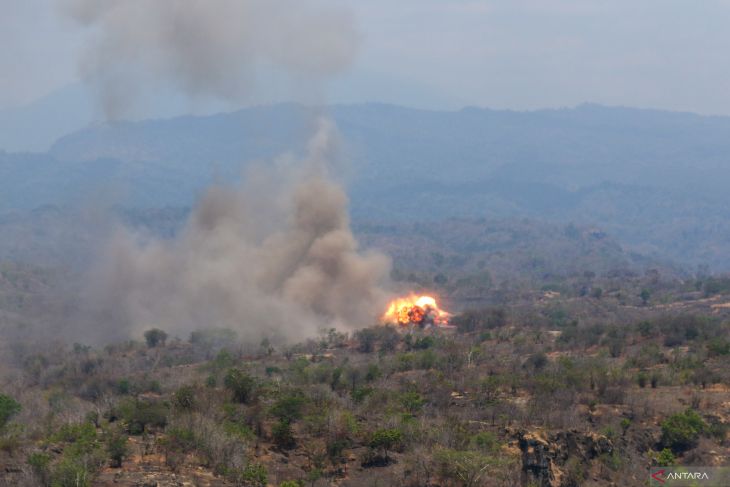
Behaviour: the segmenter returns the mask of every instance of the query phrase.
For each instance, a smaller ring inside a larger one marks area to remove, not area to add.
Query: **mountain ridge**
[[[101,191],[112,204],[141,208],[192,205],[206,187],[217,181],[236,182],[250,161],[269,161],[284,153],[302,153],[314,119],[325,113],[333,118],[342,134],[344,157],[351,162],[339,176],[348,186],[354,219],[410,220],[422,218],[479,217],[533,218],[562,223],[596,224],[635,250],[693,265],[705,264],[730,270],[730,197],[725,189],[730,185],[730,117],[586,104],[571,108],[521,112],[469,107],[454,111],[423,110],[378,103],[310,107],[291,103],[255,107],[209,116],[193,116],[94,125],[60,138],[47,154],[0,153],[0,210],[93,201]]]

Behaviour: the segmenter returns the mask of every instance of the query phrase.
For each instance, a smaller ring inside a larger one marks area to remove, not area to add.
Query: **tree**
[[[454,480],[468,487],[482,485],[481,480],[487,472],[489,468],[495,466],[496,462],[493,458],[480,452],[470,451],[460,451],[449,449],[442,449],[436,452],[435,457],[436,462],[440,475],[445,479]]]
[[[51,462],[51,456],[48,454],[40,452],[33,452],[28,457],[27,462],[39,484],[44,486],[49,484],[50,471],[49,466]]]
[[[644,290],[643,288],[640,294],[640,297],[642,300],[643,305],[646,306],[651,296],[651,294],[649,290],[645,288]]]
[[[365,328],[355,333],[355,337],[358,342],[358,351],[365,353],[372,353],[375,349],[375,345],[378,339],[378,335],[377,331],[373,328]]]
[[[402,432],[397,429],[381,429],[375,431],[371,437],[369,443],[370,448],[381,453],[387,463],[389,460],[388,451],[398,447],[402,442]]]
[[[681,452],[692,448],[696,445],[701,433],[707,430],[707,425],[698,413],[689,407],[685,412],[675,414],[664,420],[661,424],[662,433],[661,442],[663,446],[669,448],[674,452]]]
[[[268,477],[266,469],[262,464],[256,463],[249,463],[240,473],[239,480],[244,486],[257,487],[265,487],[268,482]]]
[[[281,449],[292,449],[296,444],[293,434],[290,422],[282,419],[275,424],[272,428],[272,435],[274,443]]]
[[[166,332],[157,328],[153,328],[144,332],[144,337],[149,348],[154,348],[160,345],[164,346],[168,336]]]
[[[306,401],[305,395],[297,391],[286,395],[277,400],[271,409],[272,415],[283,421],[291,423],[301,418],[302,414],[302,409]]]
[[[111,461],[111,467],[120,468],[124,459],[128,453],[127,442],[128,440],[126,435],[121,431],[110,431],[106,439],[106,449]]]
[[[671,450],[665,447],[661,452],[657,453],[653,456],[653,460],[656,465],[661,466],[672,466],[677,462]]]
[[[9,422],[9,420],[21,410],[21,405],[11,397],[4,394],[0,394],[0,430]]]
[[[173,402],[175,408],[184,411],[192,411],[195,407],[195,391],[194,387],[188,385],[181,387],[175,392]]]
[[[253,377],[237,368],[231,368],[224,377],[224,384],[233,394],[234,401],[246,404],[252,401],[256,384]]]

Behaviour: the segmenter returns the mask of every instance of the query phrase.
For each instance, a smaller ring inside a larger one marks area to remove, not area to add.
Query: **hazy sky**
[[[338,0],[354,9],[362,37],[359,56],[351,73],[332,85],[329,96],[335,101],[384,101],[432,108],[456,108],[467,105],[522,109],[576,105],[583,102],[659,108],[730,115],[730,93],[727,88],[730,71],[730,0]],[[84,41],[83,33],[58,14],[57,0],[1,0],[0,45],[0,107],[22,104],[78,80],[77,58]]]

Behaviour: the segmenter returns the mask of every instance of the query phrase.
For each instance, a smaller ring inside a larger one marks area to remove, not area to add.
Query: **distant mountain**
[[[87,91],[80,85],[70,85],[26,105],[0,110],[0,150],[19,152],[46,152],[56,140],[89,124],[93,119],[93,100]]]
[[[379,104],[333,106],[330,111],[345,137],[361,181],[406,177],[424,182],[447,183],[492,179],[549,184],[568,189],[575,189],[604,182],[651,186],[683,190],[689,187],[722,195],[730,178],[730,118],[697,116],[690,114],[584,105],[571,109],[516,112],[469,108],[454,112],[427,111]],[[75,160],[108,157],[131,161],[154,161],[168,164],[205,166],[215,162],[224,168],[245,162],[252,157],[263,157],[300,147],[309,118],[315,110],[287,104],[247,109],[228,114],[95,126],[62,138],[53,146],[51,153],[59,158]]]
[[[336,105],[327,109],[341,129],[351,164],[347,175],[355,220],[424,221],[454,217],[480,218],[527,217],[557,222],[597,225],[634,251],[696,265],[703,264],[730,270],[730,138],[730,118],[590,105],[567,109],[518,112],[470,108],[453,112],[418,110],[383,104]],[[0,154],[0,210],[96,199],[101,193],[112,203],[136,207],[190,206],[203,187],[215,180],[229,181],[238,177],[242,167],[252,160],[267,160],[284,152],[302,152],[314,116],[324,110],[289,104],[281,104],[210,116],[95,125],[60,138],[46,155]]]

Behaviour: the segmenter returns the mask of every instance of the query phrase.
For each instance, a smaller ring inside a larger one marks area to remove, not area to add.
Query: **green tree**
[[[39,484],[45,486],[50,483],[50,472],[49,467],[51,460],[51,456],[48,454],[39,452],[35,452],[28,456],[27,462]]]
[[[153,348],[159,345],[164,346],[165,343],[168,336],[166,332],[162,330],[157,328],[153,328],[144,332],[144,337],[149,348]]]
[[[272,437],[274,442],[279,448],[287,450],[293,448],[296,444],[293,434],[290,422],[283,420],[279,420],[272,428]]]
[[[291,423],[301,418],[302,414],[302,410],[306,402],[305,396],[300,392],[296,391],[285,395],[277,400],[271,408],[271,414],[282,421],[285,421]]]
[[[482,481],[489,469],[497,463],[494,458],[479,452],[471,451],[461,451],[450,449],[441,449],[436,452],[435,456],[435,460],[439,473],[442,478],[455,481],[466,487],[482,485]]]
[[[371,437],[368,445],[371,449],[379,452],[387,462],[389,459],[388,452],[398,447],[403,442],[403,436],[401,431],[397,429],[381,429],[374,432]]]
[[[690,408],[683,412],[672,415],[661,423],[662,435],[661,442],[664,447],[669,448],[674,452],[681,452],[692,448],[697,445],[700,434],[707,430],[707,425],[698,413]]]
[[[661,466],[673,466],[676,462],[675,457],[671,450],[665,447],[662,451],[653,455],[653,460],[656,465]]]
[[[183,411],[192,411],[195,407],[195,391],[194,387],[190,386],[182,386],[174,393],[173,403],[176,409]]]
[[[243,486],[258,487],[265,487],[268,482],[268,478],[266,469],[262,464],[256,463],[250,463],[240,472],[240,480]]]
[[[117,468],[121,467],[124,459],[128,453],[127,440],[128,442],[127,436],[121,431],[116,430],[108,432],[105,443],[107,452],[111,461],[111,466]]]
[[[224,384],[233,394],[233,398],[235,402],[246,404],[250,403],[253,399],[256,383],[253,377],[239,369],[235,368],[231,368],[226,374],[224,378]]]
[[[0,429],[4,428],[13,416],[20,412],[21,408],[21,405],[11,397],[4,394],[0,394]]]

